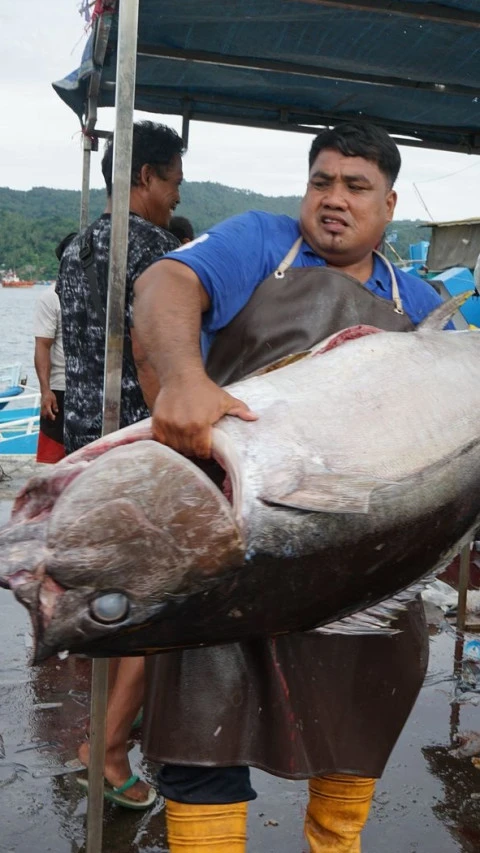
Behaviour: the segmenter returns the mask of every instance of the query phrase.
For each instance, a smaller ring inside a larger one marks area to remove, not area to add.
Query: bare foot
[[[132,772],[125,747],[106,749],[104,773],[106,780],[114,787],[119,787],[123,785],[132,774]],[[124,792],[124,796],[136,802],[141,802],[147,800],[150,787],[146,782],[140,780],[130,788]],[[84,766],[88,768],[90,746],[88,742],[84,742],[80,746],[77,753],[79,759]]]

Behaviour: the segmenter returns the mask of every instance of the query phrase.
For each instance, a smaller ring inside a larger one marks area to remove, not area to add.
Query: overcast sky
[[[85,23],[79,13],[80,0],[0,0],[0,94],[1,98],[0,121],[0,185],[25,191],[36,185],[79,190],[81,179],[81,139],[78,120],[53,91],[50,83],[61,78],[78,66],[86,38]],[[311,140],[309,135],[224,126],[191,122],[189,150],[184,163],[185,179],[193,181],[213,180],[234,187],[254,190],[269,195],[302,194],[305,186],[307,153]],[[395,218],[449,220],[480,216],[480,157],[402,147],[403,167],[397,187],[399,198]],[[92,154],[91,187],[103,187],[100,167],[100,154]],[[98,126],[106,130],[114,128],[114,111],[105,109],[100,112]],[[164,118],[158,115],[153,118],[181,129],[180,120],[170,116]],[[135,118],[145,118],[148,114],[138,113]]]

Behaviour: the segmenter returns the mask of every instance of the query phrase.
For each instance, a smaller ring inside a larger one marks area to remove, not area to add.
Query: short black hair
[[[375,163],[388,180],[392,188],[398,176],[401,164],[401,157],[397,145],[384,129],[368,122],[349,122],[323,131],[315,137],[309,152],[309,170],[318,156],[319,152],[327,149],[334,150],[348,157],[358,156]]]
[[[166,173],[177,155],[181,156],[185,153],[186,148],[181,138],[174,129],[149,121],[144,121],[133,124],[132,164],[131,187],[139,184],[141,168],[144,164],[152,165],[159,177],[165,177]],[[106,143],[102,163],[102,170],[106,186],[107,194],[110,198],[112,191],[113,147],[113,135]]]
[[[168,230],[182,242],[186,239],[190,240],[190,241],[194,239],[194,230],[190,221],[185,217],[179,216],[175,216],[171,218]]]

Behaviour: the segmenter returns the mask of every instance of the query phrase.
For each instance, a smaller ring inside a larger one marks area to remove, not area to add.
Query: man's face
[[[144,200],[146,207],[146,217],[154,224],[164,228],[168,228],[173,211],[180,202],[180,187],[183,177],[181,157],[177,154],[170,167],[165,172],[165,177],[159,177],[151,167],[149,171]]]
[[[331,265],[343,267],[359,263],[366,258],[381,240],[386,224],[392,220],[397,195],[389,186],[387,179],[376,164],[361,157],[347,157],[334,150],[326,149],[319,153],[311,168],[306,193],[301,204],[300,223],[302,234],[311,247]]]

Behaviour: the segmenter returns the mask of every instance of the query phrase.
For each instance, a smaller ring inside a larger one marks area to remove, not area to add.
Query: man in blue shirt
[[[254,211],[229,219],[150,267],[136,282],[134,310],[136,331],[161,384],[153,415],[155,438],[183,453],[203,457],[210,456],[211,426],[226,413],[251,421],[257,415],[220,387],[281,356],[309,346],[344,327],[365,322],[387,330],[409,331],[441,301],[428,283],[395,269],[375,250],[395,210],[396,194],[393,188],[400,166],[400,153],[388,134],[372,125],[357,123],[323,131],[314,141],[310,150],[308,183],[298,220]],[[374,789],[421,686],[428,658],[428,638],[420,602],[411,603],[395,638],[295,634],[282,638],[164,654],[149,662],[144,749],[148,757],[164,765],[159,774],[160,789],[167,799],[167,826],[171,853],[183,850],[241,853],[246,849],[246,803],[256,796],[249,783],[248,765],[255,765],[287,778],[310,778],[305,830],[311,853],[357,853]],[[288,719],[297,721],[290,732]]]
[[[248,301],[257,287],[277,266],[282,257],[302,233],[300,223],[288,216],[274,215],[259,211],[251,211],[233,217],[214,227],[195,242],[195,252],[189,252],[190,244],[166,256],[182,262],[197,274],[210,300],[210,309],[202,316],[202,348],[205,357],[217,332],[226,326]],[[441,300],[432,286],[399,269],[394,270],[404,309],[414,324],[418,324]],[[383,258],[376,254],[372,257],[372,271],[364,284],[372,293],[387,299],[392,299],[392,286],[390,270]],[[318,255],[304,237],[291,267],[327,266],[326,259]]]

